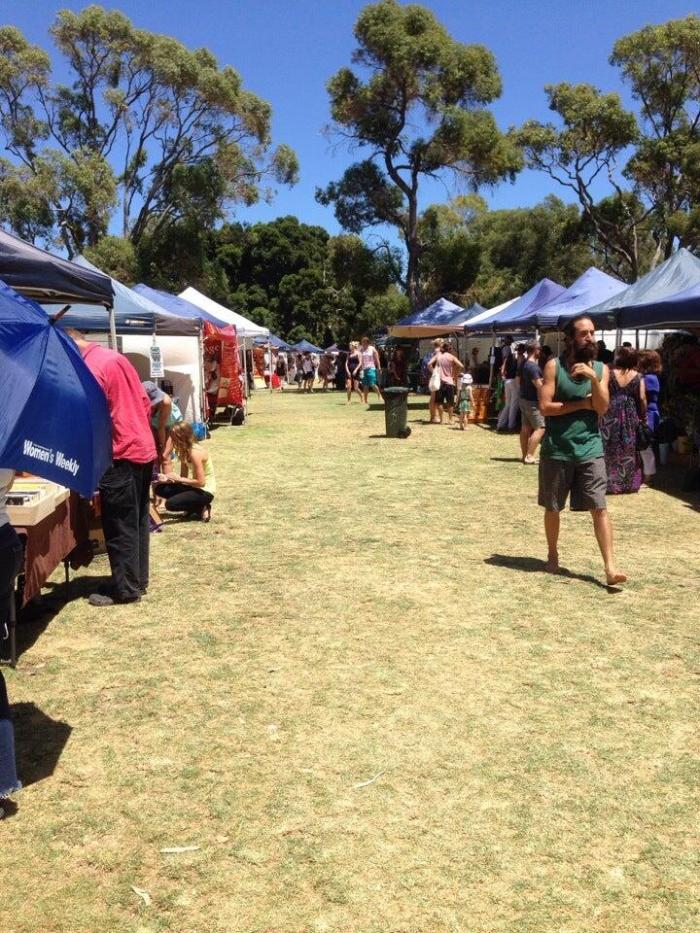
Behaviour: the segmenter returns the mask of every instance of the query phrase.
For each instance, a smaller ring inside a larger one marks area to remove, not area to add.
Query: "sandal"
[[[210,521],[211,515],[211,505],[207,505],[202,508],[200,513],[200,517],[202,522],[207,523]]]

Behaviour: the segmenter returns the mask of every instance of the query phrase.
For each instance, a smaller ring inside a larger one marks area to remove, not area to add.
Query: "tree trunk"
[[[420,286],[420,260],[421,246],[418,234],[418,217],[416,184],[408,197],[408,218],[404,236],[407,252],[407,262],[406,289],[411,311],[421,310],[422,298]]]

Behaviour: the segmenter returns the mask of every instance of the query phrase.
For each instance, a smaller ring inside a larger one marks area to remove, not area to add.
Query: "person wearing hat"
[[[172,453],[171,429],[173,425],[183,420],[183,416],[173,398],[158,387],[154,381],[149,380],[142,383],[150,402],[151,408],[151,425],[156,443],[159,458],[160,472],[169,472]]]
[[[472,390],[473,378],[470,373],[463,373],[460,378],[457,402],[459,418],[459,429],[464,431],[468,424],[468,418],[473,406],[473,394]]]

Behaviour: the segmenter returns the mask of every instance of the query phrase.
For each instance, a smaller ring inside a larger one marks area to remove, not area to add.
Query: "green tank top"
[[[541,456],[551,459],[578,462],[588,461],[603,456],[603,446],[599,426],[599,418],[594,410],[582,410],[571,414],[554,417],[548,416],[545,420],[546,428],[541,450]],[[591,395],[591,383],[590,379],[576,380],[570,376],[565,357],[561,356],[556,362],[556,384],[554,401],[561,402],[577,401]],[[599,379],[603,373],[603,363],[595,360],[592,365]]]

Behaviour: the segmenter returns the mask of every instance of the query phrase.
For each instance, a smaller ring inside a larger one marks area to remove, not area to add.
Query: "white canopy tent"
[[[204,295],[192,287],[189,287],[180,293],[179,297],[235,327],[241,351],[244,377],[245,392],[248,396],[248,382],[247,351],[253,347],[255,338],[270,338],[270,333],[269,329],[256,324],[243,316],[223,306]],[[272,390],[272,380],[270,380],[270,387]]]
[[[269,329],[256,324],[243,316],[223,306],[204,295],[192,287],[187,287],[179,296],[201,309],[236,327],[237,335],[242,344],[245,339],[247,349],[251,347],[253,339],[262,337],[266,338],[270,336]]]

